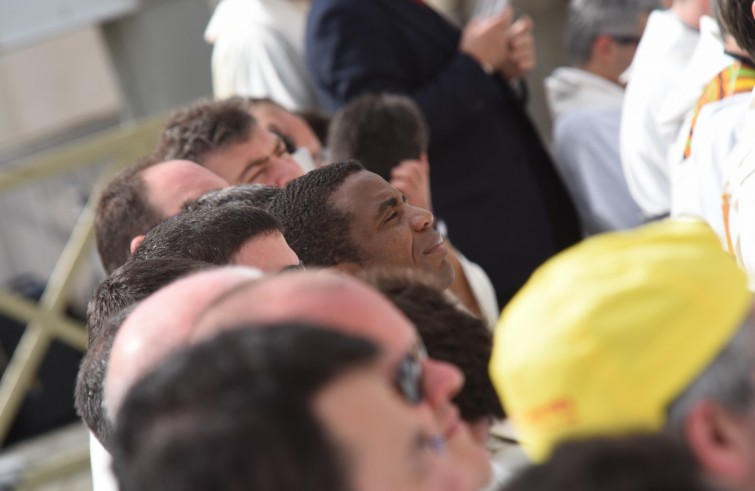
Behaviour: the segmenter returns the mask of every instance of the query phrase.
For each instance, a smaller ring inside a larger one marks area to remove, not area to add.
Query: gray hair
[[[701,400],[709,400],[736,414],[742,414],[750,409],[755,399],[755,390],[752,379],[755,365],[755,341],[753,319],[749,317],[743,324],[721,352],[671,404],[668,409],[667,427],[673,432],[679,433],[683,430],[685,421],[693,406]]]
[[[577,66],[583,66],[588,63],[592,55],[592,47],[598,36],[602,34],[614,36],[632,37],[637,35],[638,26],[642,16],[660,7],[660,0],[571,0],[565,30],[565,41],[568,54],[573,64]]]

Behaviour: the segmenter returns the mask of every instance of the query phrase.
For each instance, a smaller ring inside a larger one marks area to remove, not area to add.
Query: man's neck
[[[625,87],[619,80],[619,75],[615,74],[610,70],[599,64],[595,62],[589,62],[582,66],[576,68],[580,69],[591,74],[602,78],[621,87]]]

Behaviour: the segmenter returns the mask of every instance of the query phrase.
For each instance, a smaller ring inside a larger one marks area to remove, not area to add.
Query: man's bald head
[[[392,377],[409,355],[417,350],[419,338],[415,327],[391,302],[376,290],[353,277],[322,271],[290,273],[240,285],[219,298],[202,315],[193,331],[196,337],[210,336],[225,326],[246,323],[264,324],[296,321],[325,326],[350,334],[364,337],[380,346],[384,354],[381,364]],[[431,410],[440,431],[447,440],[449,454],[454,462],[461,462],[468,471],[467,489],[480,489],[489,479],[490,467],[484,447],[475,442],[468,427],[459,418],[459,413],[452,400],[462,387],[463,377],[459,370],[444,362],[425,358],[422,362],[422,407]]]
[[[135,237],[143,235],[162,221],[179,213],[183,204],[213,190],[229,186],[227,182],[199,165],[183,160],[160,162],[153,157],[147,157],[129,166],[114,177],[104,190],[98,202],[95,217],[95,232],[98,251],[104,267],[108,274],[124,264],[130,255],[132,241]]]
[[[175,282],[152,295],[139,304],[122,325],[114,341],[105,379],[104,402],[108,416],[113,421],[120,405],[131,386],[147,372],[173,352],[192,343],[194,338],[193,329],[197,319],[206,307],[225,293],[237,286],[262,275],[259,271],[250,268],[231,267],[198,273]]]
[[[225,180],[198,164],[185,160],[172,160],[146,168],[142,173],[142,178],[146,186],[148,203],[164,217],[174,216],[181,212],[182,206],[210,191],[224,188],[230,186]]]
[[[385,346],[396,346],[401,350],[407,340],[415,336],[414,328],[407,318],[383,296],[371,287],[356,279],[338,274],[321,271],[291,273],[255,281],[249,281],[229,291],[206,309],[199,319],[194,331],[197,337],[204,337],[216,333],[218,327],[243,323],[267,323],[299,321],[331,326],[348,333],[363,336]]]

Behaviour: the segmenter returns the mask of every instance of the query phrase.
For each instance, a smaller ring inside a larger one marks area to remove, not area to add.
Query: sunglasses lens
[[[419,404],[422,400],[422,360],[414,353],[409,353],[402,361],[399,366],[396,377],[396,384],[400,392],[407,402],[413,405]]]

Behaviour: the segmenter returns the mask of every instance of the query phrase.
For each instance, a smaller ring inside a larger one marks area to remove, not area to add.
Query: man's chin
[[[492,478],[492,468],[489,456],[486,448],[475,440],[467,423],[463,423],[460,428],[456,431],[447,442],[447,446],[450,458],[466,471],[465,488],[469,491],[478,491],[485,488],[490,482]]]
[[[444,259],[441,263],[439,269],[439,279],[440,285],[443,290],[449,289],[455,279],[455,275],[453,267],[447,259]]]

